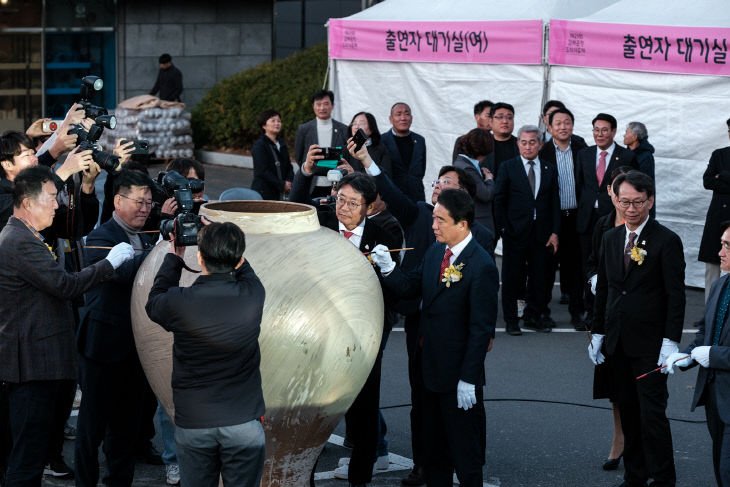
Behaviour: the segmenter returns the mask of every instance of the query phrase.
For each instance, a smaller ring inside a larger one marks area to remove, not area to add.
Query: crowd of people
[[[411,402],[410,424],[413,466],[402,485],[451,486],[454,472],[462,485],[481,486],[485,458],[484,361],[495,339],[501,274],[501,304],[506,333],[518,337],[524,328],[547,334],[556,326],[549,306],[558,270],[562,303],[568,306],[574,330],[590,332],[589,358],[595,365],[594,398],[610,398],[614,409],[614,436],[604,469],[616,469],[623,458],[625,486],[676,484],[671,433],[666,414],[668,377],[676,367],[701,366],[693,407],[705,404],[718,485],[730,485],[730,460],[722,384],[730,378],[730,355],[725,327],[730,291],[719,270],[730,270],[730,214],[725,215],[730,187],[730,148],[714,152],[703,181],[713,193],[700,259],[707,260],[707,306],[696,337],[687,349],[679,351],[685,308],[683,247],[678,236],[655,219],[654,151],[642,122],[627,124],[623,147],[615,143],[617,119],[599,112],[592,121],[594,145],[573,133],[574,115],[560,100],[546,102],[538,125],[514,126],[515,109],[509,103],[482,101],[474,106],[475,128],[455,140],[452,161],[442,161],[428,202],[423,183],[426,166],[426,139],[410,130],[414,115],[408,103],[397,102],[390,107],[390,129],[381,134],[374,115],[359,111],[347,125],[332,119],[335,95],[323,89],[311,97],[315,118],[298,127],[291,161],[277,110],[265,110],[258,119],[262,134],[253,147],[254,176],[252,188],[264,198],[315,205],[320,224],[336,232],[370,258],[385,301],[381,347],[366,382],[346,414],[346,444],[352,448],[351,458],[343,458],[333,475],[357,487],[371,482],[373,473],[388,468],[387,424],[379,410],[382,355],[393,325],[402,318],[406,336]],[[78,148],[72,124],[90,125],[81,106],[75,104],[55,134],[43,141],[36,121],[26,133],[7,132],[0,136],[0,303],[0,469],[3,486],[39,485],[43,474],[75,479],[77,486],[93,486],[99,481],[98,447],[104,443],[108,485],[132,485],[136,460],[165,462],[168,484],[216,485],[220,474],[225,485],[259,485],[264,463],[263,400],[258,342],[265,290],[244,256],[245,237],[238,227],[201,220],[197,257],[202,273],[191,287],[179,287],[185,250],[171,233],[168,253],[156,277],[146,308],[150,318],[175,335],[172,383],[175,427],[151,392],[139,361],[131,327],[130,304],[134,275],[157,241],[161,221],[176,216],[178,199],[160,192],[144,165],[130,159],[131,145],[118,142],[113,150],[121,163],[107,172],[102,206],[93,185],[101,170],[91,151]],[[62,457],[62,446],[78,383],[82,392],[72,470]],[[204,166],[192,159],[175,159],[165,169],[191,182],[205,179]],[[151,447],[153,416],[158,415],[164,450],[161,458]],[[495,248],[501,238],[501,270],[496,269]],[[205,200],[203,190],[193,195],[198,205]],[[663,372],[636,377],[659,366]]]

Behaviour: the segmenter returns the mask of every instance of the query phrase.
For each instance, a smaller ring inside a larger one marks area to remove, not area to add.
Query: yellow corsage
[[[461,271],[464,266],[464,263],[461,263],[456,266],[452,264],[444,270],[444,272],[442,280],[445,284],[447,288],[453,283],[460,281],[463,276],[462,275]]]
[[[642,265],[647,254],[646,250],[635,245],[631,250],[630,258],[639,265]]]
[[[46,248],[47,247],[53,258],[55,261],[57,258],[55,252],[53,251],[51,246],[46,243],[45,244]]]

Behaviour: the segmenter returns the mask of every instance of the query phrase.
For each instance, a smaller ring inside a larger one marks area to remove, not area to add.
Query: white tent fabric
[[[563,66],[552,66],[548,83],[549,97],[562,100],[576,115],[576,132],[590,135],[590,123],[595,114],[602,111],[610,113],[618,119],[617,143],[622,144],[621,137],[628,122],[639,121],[647,126],[650,142],[656,149],[657,219],[677,233],[683,241],[687,267],[685,283],[692,286],[704,287],[704,264],[697,261],[698,250],[711,193],[703,188],[702,177],[712,150],[728,145],[725,122],[730,114],[730,81],[728,77],[631,71]],[[573,20],[598,22],[656,25],[674,25],[704,27],[726,27],[730,25],[730,12],[724,0],[701,0],[690,5],[654,0],[641,1],[623,0],[590,16]]]
[[[515,106],[515,130],[522,125],[538,123],[544,87],[545,67],[540,65],[401,63],[336,59],[331,62],[330,86],[337,96],[333,117],[347,124],[355,113],[363,110],[373,113],[383,133],[391,127],[388,118],[392,103],[402,100],[411,106],[413,113],[412,130],[424,136],[427,144],[427,168],[424,180],[426,185],[436,178],[440,166],[451,163],[451,156],[455,139],[474,127],[473,105],[480,100],[505,101]],[[437,21],[546,20],[559,17],[570,18],[594,12],[607,5],[607,1],[587,0],[580,2],[565,0],[498,0],[487,2],[480,0],[429,0],[426,9],[422,0],[388,0],[345,19],[350,20]]]

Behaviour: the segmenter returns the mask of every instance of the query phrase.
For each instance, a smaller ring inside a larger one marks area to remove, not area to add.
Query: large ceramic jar
[[[307,485],[312,467],[324,444],[362,387],[376,358],[382,334],[383,304],[379,283],[370,263],[356,248],[336,233],[319,225],[315,210],[310,206],[292,203],[268,201],[229,201],[205,204],[199,212],[215,222],[235,222],[246,234],[246,249],[244,255],[264,284],[266,295],[260,339],[262,384],[265,402],[266,461],[262,485]],[[171,386],[173,336],[148,318],[144,308],[156,273],[169,249],[169,242],[160,242],[144,262],[135,279],[132,300],[132,318],[135,338],[141,362],[152,388],[170,417],[174,419]],[[185,255],[186,264],[194,270],[198,267],[196,257],[197,247],[187,247]],[[191,286],[197,275],[184,270],[181,279],[181,286]]]

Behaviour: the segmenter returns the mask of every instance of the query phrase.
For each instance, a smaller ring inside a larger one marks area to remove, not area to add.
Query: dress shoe
[[[618,467],[620,463],[622,455],[620,455],[620,456],[614,459],[607,459],[607,461],[602,465],[603,470],[609,471],[616,470]]]
[[[568,304],[569,304],[570,300],[570,298],[568,294],[561,294],[560,301],[559,299],[559,304],[563,305]]]
[[[618,487],[647,487],[647,483],[645,482],[635,482],[623,481],[622,483],[617,486]]]
[[[571,323],[576,331],[587,331],[587,323],[582,318],[580,315],[573,315],[571,318]]]
[[[350,438],[349,438],[346,436],[343,441],[343,445],[342,446],[349,449],[352,449],[354,445]]]
[[[546,317],[542,317],[538,320],[525,320],[523,327],[542,333],[550,332],[551,330],[548,322],[544,318]]]
[[[402,485],[409,486],[420,486],[425,484],[424,471],[423,467],[415,465],[412,471],[407,476],[401,480]]]
[[[513,336],[517,336],[522,335],[522,333],[518,324],[516,323],[506,323],[506,331],[509,335]]]
[[[557,325],[555,321],[548,315],[544,315],[540,318],[544,323],[546,325],[551,329],[556,327]]]

